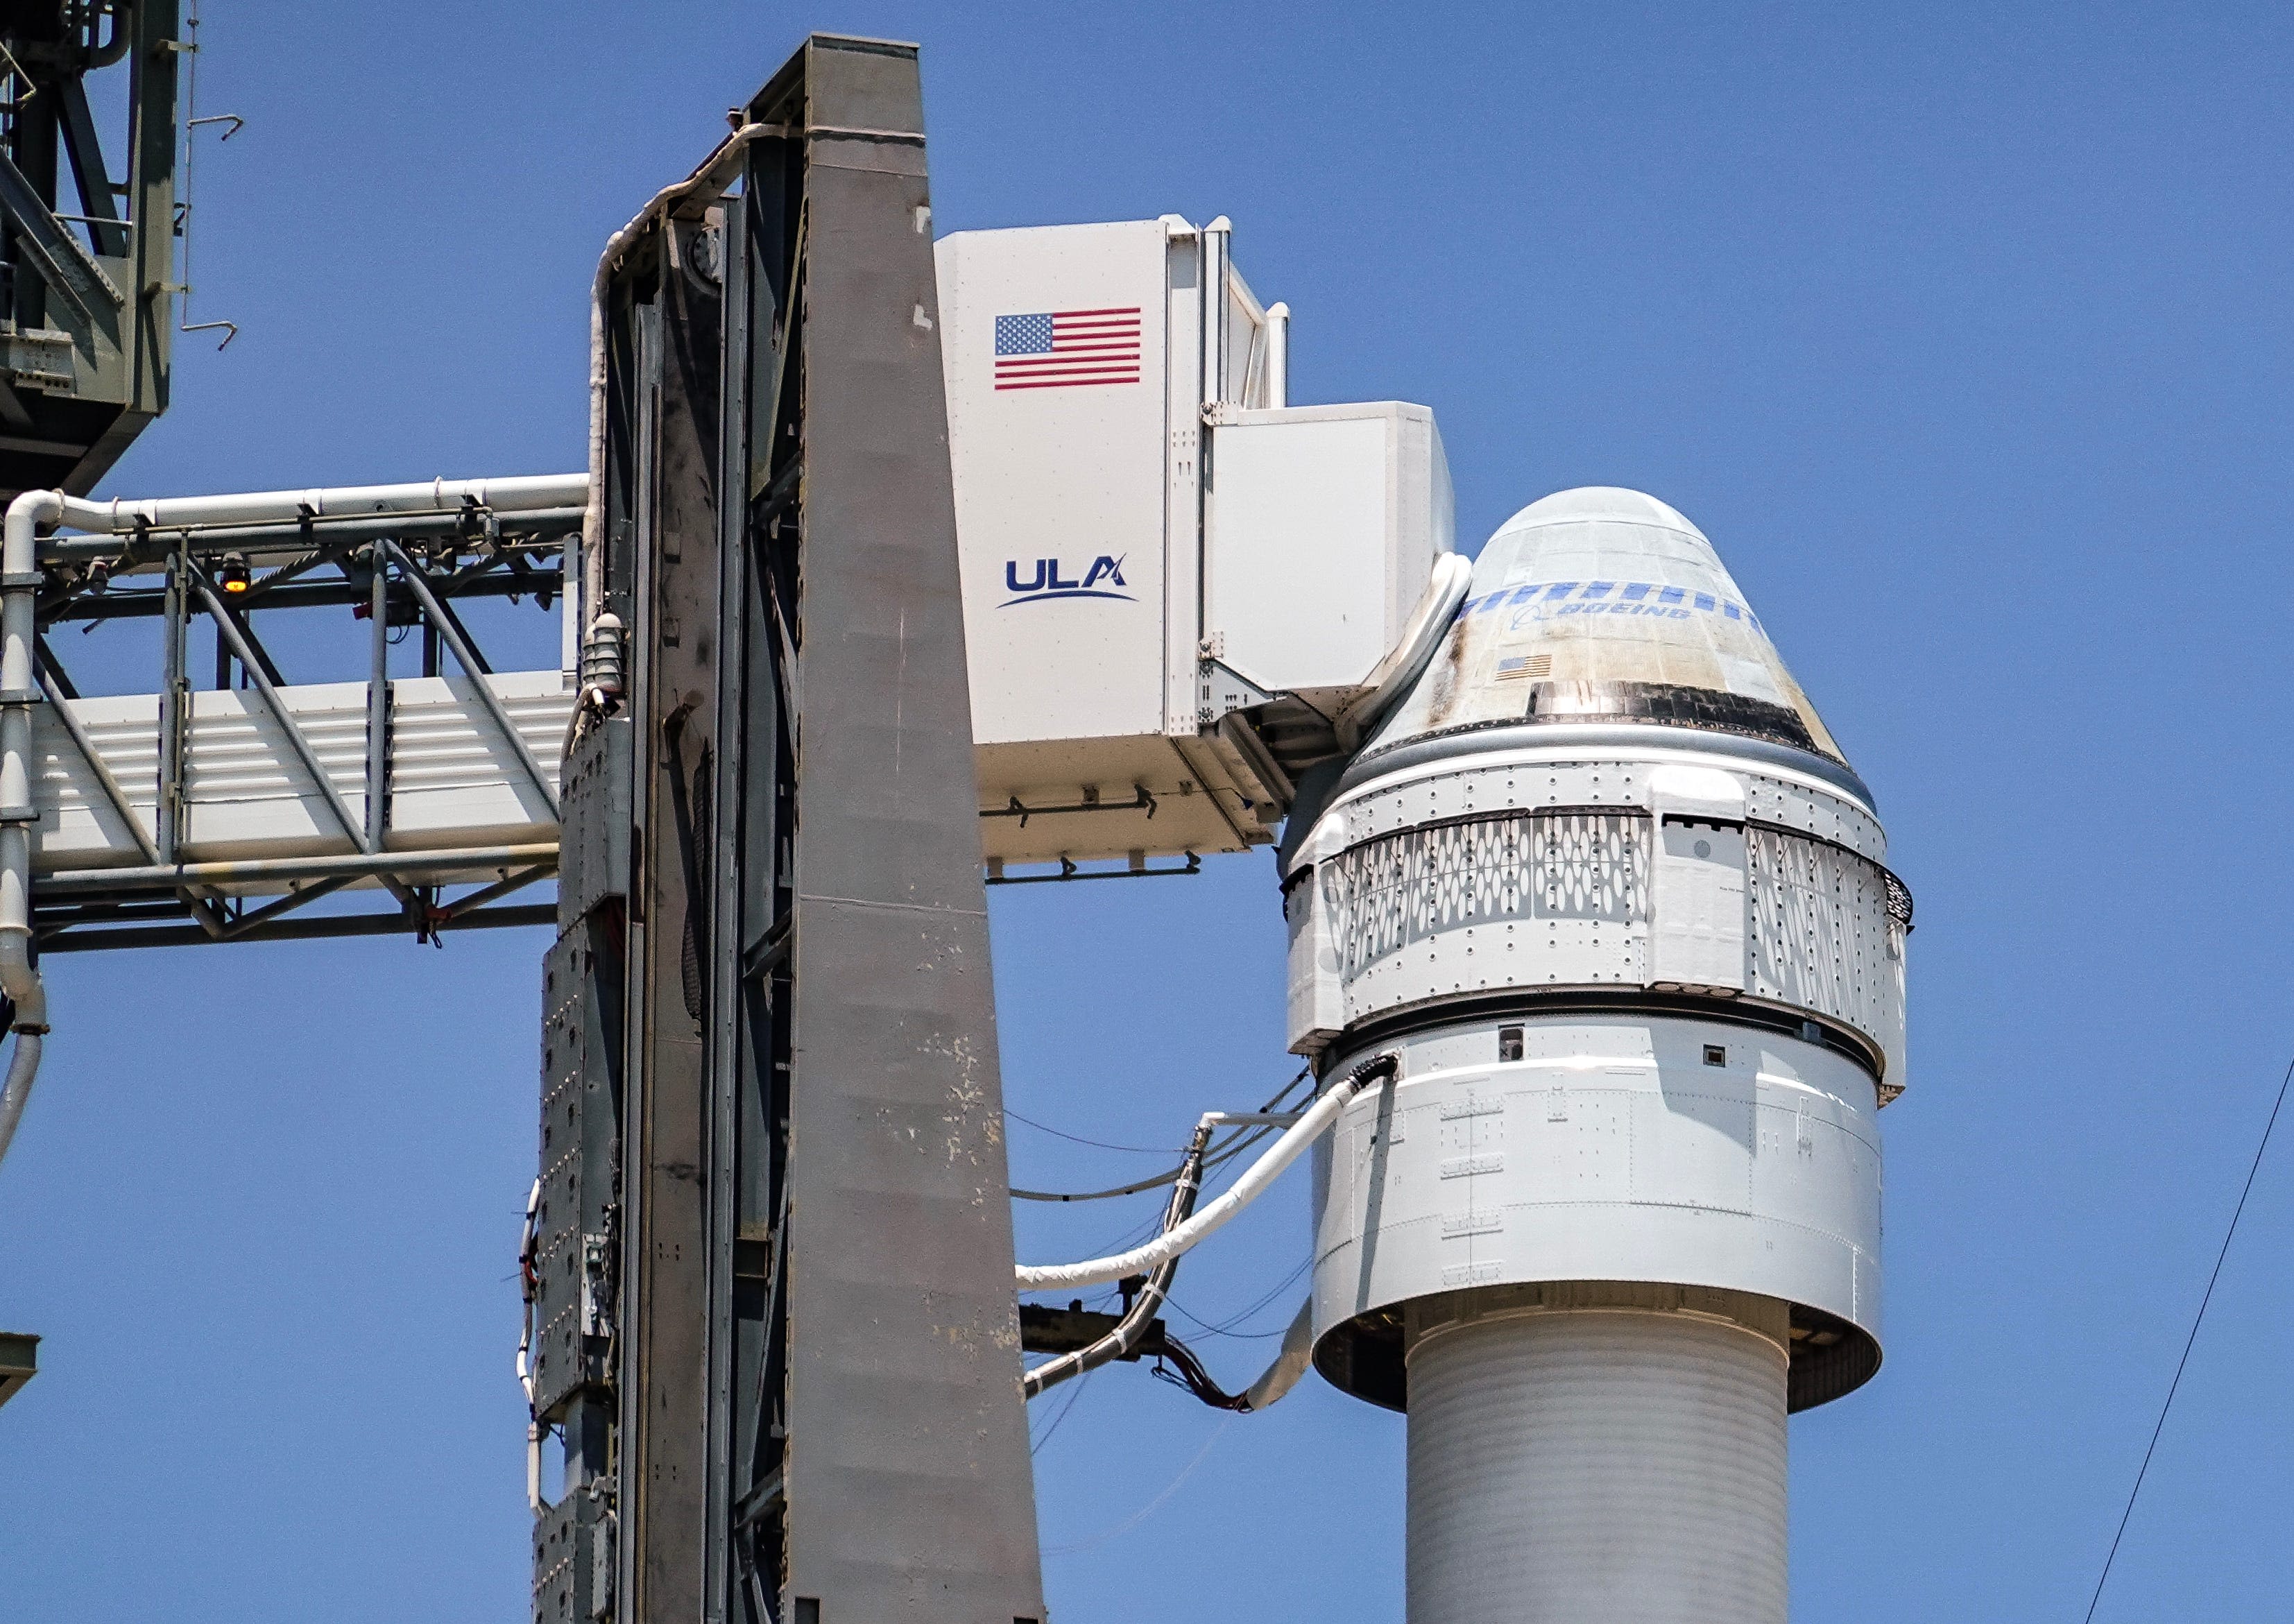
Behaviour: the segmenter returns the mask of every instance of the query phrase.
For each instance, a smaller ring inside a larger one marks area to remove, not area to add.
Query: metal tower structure
[[[566,786],[558,942],[548,959],[542,1167],[532,1230],[534,1417],[563,1436],[567,1490],[536,1528],[536,1620],[787,1621],[914,1616],[997,1623],[1042,1616],[1018,1331],[916,53],[913,47],[818,35],[747,104],[720,152],[619,234],[599,274],[598,496],[583,558],[595,630]]]
[[[6,223],[0,256],[0,500],[29,488],[85,493],[167,404],[170,346],[175,319],[175,242],[182,228],[175,183],[178,61],[196,46],[179,37],[175,0],[12,0],[0,7],[0,213]],[[87,76],[118,65],[126,76],[123,180],[114,181],[85,85]]]
[[[84,360],[116,338],[137,365],[45,401],[79,428],[0,440],[9,503],[0,612],[0,962],[16,1043],[0,1108],[0,1150],[24,1107],[48,1027],[38,958],[74,950],[548,923],[540,1161],[526,1246],[536,1620],[808,1623],[895,1613],[996,1624],[1041,1617],[917,54],[912,45],[816,35],[736,117],[728,140],[611,240],[595,286],[592,448],[588,474],[125,502],[78,496],[163,400],[167,275],[111,276],[104,247],[164,248],[173,122],[174,6],[120,2],[0,14],[16,77],[0,204],[9,212],[13,361],[61,330]],[[63,627],[138,622],[159,629],[155,692],[84,697],[51,639]],[[76,74],[122,58],[136,64],[134,207],[113,222]],[[263,629],[271,611],[340,609],[366,621],[364,680],[291,683]],[[468,613],[487,598],[558,610],[561,658],[546,670],[495,670]],[[87,253],[59,236],[39,130],[60,131],[84,184]],[[33,1338],[0,1347],[0,1393],[30,1375]],[[103,288],[125,284],[142,319],[109,325]],[[546,1501],[540,1455],[564,1447],[563,1491]],[[555,906],[511,896],[557,876]],[[20,363],[0,417],[26,400]]]

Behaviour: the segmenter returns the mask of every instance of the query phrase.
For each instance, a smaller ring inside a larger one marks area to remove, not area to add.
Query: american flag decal
[[[996,320],[995,374],[997,391],[1136,383],[1141,380],[1141,307],[1132,307],[1000,315]]]

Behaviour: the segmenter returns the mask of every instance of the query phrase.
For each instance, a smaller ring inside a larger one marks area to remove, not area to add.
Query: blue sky
[[[1802,1616],[1894,1621],[2078,1616],[2288,1052],[2290,552],[2294,20],[2281,8],[925,6],[446,6],[209,5],[199,109],[249,120],[199,159],[198,310],[241,323],[229,351],[183,348],[174,405],[106,488],[134,495],[570,468],[581,460],[585,291],[604,237],[720,135],[723,118],[814,25],[922,40],[940,228],[1227,213],[1244,274],[1293,306],[1293,400],[1414,399],[1440,416],[1468,539],[1549,490],[1605,482],[1650,490],[1705,528],[1879,801],[1916,897],[1911,1092],[1887,1112],[1887,1367],[1867,1390],[1793,1423],[1794,1606]],[[514,1248],[533,1144],[540,931],[452,940],[212,948],[54,961],[53,1055],[0,1183],[0,1322],[45,1333],[44,1374],[0,1415],[0,1614],[83,1620],[503,1620],[526,1605]],[[1124,1367],[1097,1375],[1037,1457],[1052,1606],[1066,1620],[1400,1617],[1402,1423],[1312,1383],[1274,1412],[1230,1423]],[[1113,1145],[1172,1146],[1202,1108],[1253,1104],[1283,1078],[1280,910],[1258,855],[1184,882],[1028,889],[995,903],[1007,1098],[1032,1119]],[[2294,1147],[2266,1165],[2099,1618],[2250,1619],[2282,1610],[2294,1463],[2287,1444]],[[1280,1329],[1306,1238],[1303,1179],[1221,1236],[1181,1278],[1184,1309],[1244,1333]],[[1017,1179],[1084,1188],[1152,1163],[1014,1125]],[[1021,1252],[1040,1259],[1115,1238],[1132,1214],[1022,1214]],[[1199,1345],[1229,1377],[1255,1372],[1270,1342],[1206,1336]],[[347,622],[288,651],[320,667]]]

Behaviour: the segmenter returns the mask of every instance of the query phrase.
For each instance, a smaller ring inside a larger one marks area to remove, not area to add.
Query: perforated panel
[[[1574,809],[1459,819],[1369,838],[1320,865],[1314,881],[1349,1022],[1421,1000],[1507,987],[1647,985],[1653,924],[1651,819],[1638,809]],[[1910,912],[1908,894],[1881,865],[1836,844],[1753,823],[1745,828],[1745,993],[1798,1008],[1853,1026],[1893,1056],[1901,1047],[1903,943]]]
[[[1753,825],[1747,832],[1749,992],[1841,1019],[1885,1043],[1900,1026],[1900,929],[1891,916],[1891,878],[1877,865],[1841,848]]]
[[[1380,957],[1425,938],[1474,922],[1517,920],[1596,920],[1623,926],[1646,923],[1649,861],[1647,818],[1631,813],[1582,812],[1450,824],[1377,838],[1349,849],[1323,869],[1321,881],[1336,936],[1340,972],[1351,980]]]

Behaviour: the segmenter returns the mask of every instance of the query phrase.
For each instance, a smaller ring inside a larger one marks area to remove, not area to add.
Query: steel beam
[[[231,885],[339,877],[435,881],[439,875],[554,863],[560,849],[556,845],[537,843],[505,846],[184,863],[148,866],[65,870],[41,876],[37,884],[40,896],[175,889],[184,884]]]
[[[378,543],[398,566],[400,577],[419,601],[429,626],[435,628],[451,650],[480,702],[554,817],[560,810],[557,789],[520,735],[489,681],[490,667],[479,654],[460,621],[435,590],[425,571],[394,540]]]
[[[618,1046],[575,1012],[551,1016],[543,1157],[557,1256],[606,1142],[617,1199],[595,1250],[617,1258],[609,1360],[536,1386],[538,1421],[567,1427],[566,1496],[537,1522],[535,1617],[550,1624],[818,1624],[891,1618],[1001,1624],[1042,1618],[962,631],[915,49],[817,35],[743,111],[728,145],[624,234],[601,282],[606,381],[598,603],[629,628],[625,715],[581,735],[567,762],[560,946],[550,957],[550,998],[614,1011]],[[608,860],[614,828],[629,833],[625,869]],[[563,1072],[570,1053],[604,1091]],[[626,726],[627,767],[606,746]]]
[[[368,913],[291,920],[267,927],[246,937],[215,938],[193,925],[74,930],[40,937],[40,950],[44,954],[88,951],[196,945],[221,939],[264,941],[325,939],[407,933],[410,924],[401,913]],[[556,905],[546,904],[489,908],[431,922],[433,931],[540,926],[554,923]]]
[[[0,160],[0,257],[10,272],[13,353],[0,368],[0,501],[29,488],[85,493],[167,402],[169,356],[175,320],[177,75],[183,50],[175,0],[136,0],[134,4],[0,6],[0,53],[19,85]],[[97,113],[125,137],[118,186],[100,147]],[[126,66],[91,102],[84,77],[118,61]],[[94,43],[106,23],[120,30],[115,49]],[[66,213],[67,191],[77,191],[77,213]]]
[[[1042,1616],[1032,1482],[1022,1406],[1011,1228],[943,384],[917,58],[914,47],[817,37],[804,52],[802,97],[752,104],[806,131],[805,244],[801,327],[802,558],[798,667],[803,770],[798,787],[793,981],[796,1068],[791,1132],[790,1352],[787,1619],[883,1619],[907,1612],[988,1624]]]

